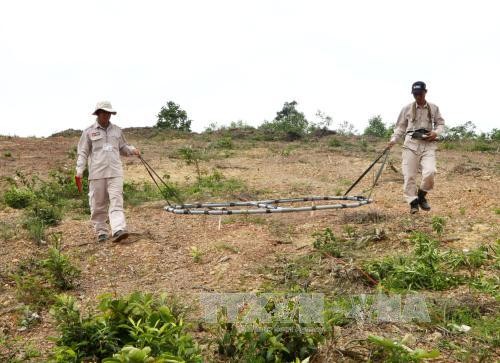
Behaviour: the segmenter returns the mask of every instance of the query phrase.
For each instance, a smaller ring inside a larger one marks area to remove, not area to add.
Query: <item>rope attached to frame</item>
[[[153,181],[168,204],[164,209],[169,212],[176,214],[207,215],[225,215],[248,214],[279,213],[284,213],[310,211],[334,209],[353,208],[358,207],[372,203],[371,195],[385,166],[390,149],[386,148],[370,165],[362,174],[348,189],[343,196],[317,196],[251,201],[218,202],[214,203],[199,203],[172,205],[168,199],[167,195],[173,196],[173,198],[180,201],[181,199],[176,190],[169,186],[143,158],[139,156],[140,159]],[[349,196],[347,195],[366,175],[382,157],[385,156],[372,184],[368,197],[360,196]],[[342,203],[319,205],[292,207],[288,206],[280,206],[280,204],[287,203],[291,203],[323,201],[335,201],[340,201]],[[250,207],[246,209],[228,209],[234,207]],[[163,190],[162,188],[159,183],[163,184]]]

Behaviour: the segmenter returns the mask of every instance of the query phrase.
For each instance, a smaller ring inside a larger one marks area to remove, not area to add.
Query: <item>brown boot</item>
[[[427,193],[427,192],[424,191],[420,189],[418,191],[418,203],[421,209],[425,211],[427,211],[431,210],[431,208],[427,201],[425,197]]]

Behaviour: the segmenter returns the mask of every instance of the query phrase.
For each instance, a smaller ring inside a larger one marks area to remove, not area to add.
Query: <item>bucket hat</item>
[[[96,106],[94,112],[91,114],[96,115],[98,110],[103,110],[109,112],[114,115],[116,115],[117,112],[114,110],[110,102],[108,101],[101,101],[96,104]]]

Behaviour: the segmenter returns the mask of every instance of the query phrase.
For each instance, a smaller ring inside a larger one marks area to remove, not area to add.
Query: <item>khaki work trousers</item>
[[[89,198],[91,213],[91,221],[97,235],[108,234],[108,228],[106,223],[109,216],[109,221],[113,235],[120,230],[126,230],[126,224],[123,206],[123,177],[95,179],[89,181]]]
[[[404,196],[407,203],[410,203],[417,198],[417,177],[420,171],[422,175],[420,187],[421,190],[427,192],[433,189],[436,170],[435,144],[421,143],[408,147],[403,146],[402,159],[402,169],[404,177]]]

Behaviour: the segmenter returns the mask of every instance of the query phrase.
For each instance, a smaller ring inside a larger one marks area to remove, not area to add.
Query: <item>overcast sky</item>
[[[412,101],[410,87],[412,82],[423,79],[428,85],[428,100],[437,104],[448,124],[452,126],[471,120],[484,132],[500,125],[497,107],[500,87],[500,11],[496,1],[315,1],[239,0],[181,1],[117,1],[111,0],[89,1],[14,0],[0,2],[0,134],[45,136],[69,128],[83,129],[93,122],[92,112],[97,100],[108,99],[119,112],[114,121],[121,126],[152,126],[161,107],[171,99],[187,111],[195,131],[201,131],[213,121],[223,125],[240,119],[254,126],[273,118],[285,101],[295,100],[308,119],[315,120],[315,111],[320,110],[334,118],[333,128],[346,119],[362,131],[370,117],[380,114],[386,123],[394,123],[402,106]]]

